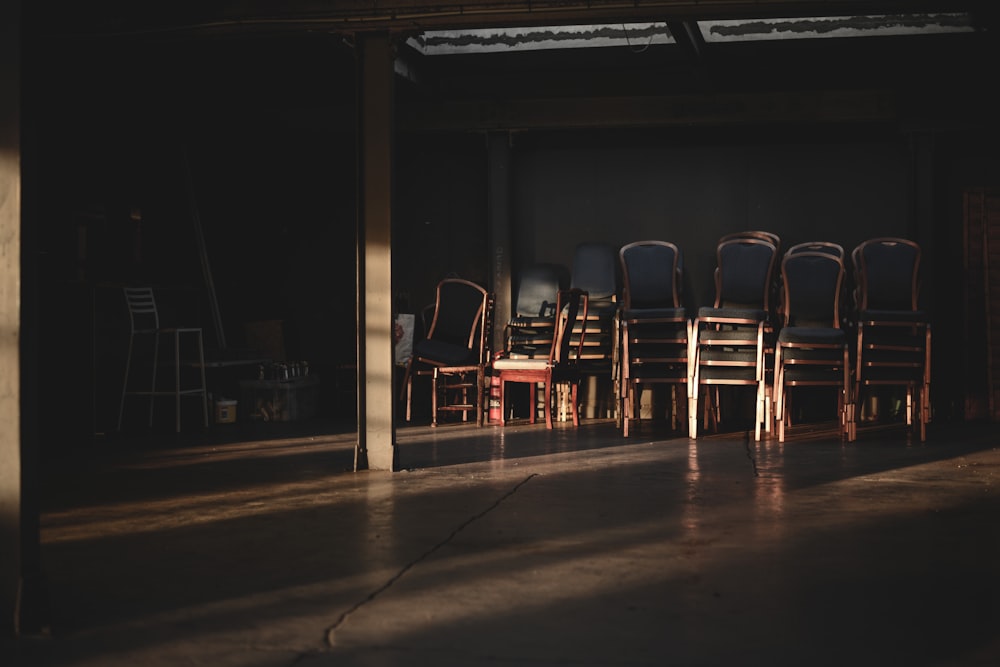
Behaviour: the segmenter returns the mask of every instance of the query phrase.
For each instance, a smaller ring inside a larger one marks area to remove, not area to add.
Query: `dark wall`
[[[354,55],[335,35],[299,36],[269,40],[220,39],[179,43],[27,40],[24,85],[24,191],[26,223],[35,227],[39,294],[51,306],[40,312],[41,388],[43,402],[62,404],[66,394],[87,397],[67,407],[73,416],[60,425],[85,434],[92,429],[91,391],[113,407],[120,377],[119,360],[92,369],[92,337],[118,344],[93,323],[94,287],[137,282],[158,283],[178,298],[172,311],[192,313],[215,343],[194,226],[201,223],[228,345],[241,347],[247,322],[283,321],[287,356],[330,367],[354,359],[356,180]],[[983,105],[949,105],[949,123],[915,132],[903,121],[866,125],[774,125],[617,130],[516,131],[511,136],[511,203],[514,281],[520,265],[550,261],[570,267],[576,242],[601,241],[617,246],[647,237],[673,240],[684,252],[690,306],[711,302],[715,240],[729,231],[759,228],[779,233],[786,245],[813,239],[835,240],[849,249],[865,238],[892,234],[913,238],[925,246],[925,301],[935,318],[935,407],[956,405],[963,379],[946,357],[961,340],[961,315],[953,312],[962,269],[962,187],[998,185],[997,134],[977,111],[975,127],[964,127],[959,110]],[[436,282],[451,274],[485,284],[489,281],[487,139],[481,132],[401,133],[396,136],[393,217],[393,285],[397,309],[414,313],[433,301]],[[102,315],[108,332],[122,324],[120,312]],[[66,313],[77,324],[72,341],[64,336]],[[401,128],[412,103],[397,106]],[[138,223],[129,216],[135,206],[143,213]]]
[[[397,305],[401,312],[416,312],[434,302],[436,285],[443,278],[455,276],[488,286],[490,271],[487,230],[488,209],[487,196],[487,163],[486,138],[474,133],[400,135],[397,140],[395,155],[393,221],[393,279]]]
[[[893,136],[847,141],[835,131],[818,131],[792,141],[780,136],[769,141],[751,129],[742,137],[727,131],[664,135],[655,132],[619,133],[610,138],[597,132],[517,138],[514,200],[515,250],[521,262],[554,262],[570,267],[576,242],[599,241],[617,246],[643,239],[673,240],[681,248],[690,289],[690,306],[708,305],[714,297],[715,242],[723,235],[733,231],[760,229],[778,233],[786,247],[808,240],[834,240],[849,249],[871,236],[912,236],[914,232],[907,217],[909,172],[905,141]]]

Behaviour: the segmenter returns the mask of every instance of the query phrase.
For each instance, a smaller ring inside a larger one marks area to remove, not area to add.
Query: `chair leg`
[[[906,390],[906,425],[912,428],[913,426],[913,385],[907,385]]]
[[[160,343],[158,332],[154,334],[153,362],[151,375],[152,379],[151,383],[149,401],[149,427],[152,428],[153,424],[155,398],[154,394],[156,390],[156,378],[158,363],[158,354]]]
[[[174,341],[174,375],[175,413],[175,424],[176,432],[180,433],[181,427],[181,410],[180,377],[180,333],[175,331],[173,335]]]
[[[689,388],[688,403],[688,437],[691,439],[696,439],[698,426],[698,401],[699,387],[696,385]]]
[[[207,396],[207,386],[204,353],[203,337],[200,331],[197,334],[199,357],[199,366],[201,382],[202,398],[204,425],[207,429],[209,426],[209,414]]]
[[[125,398],[127,392],[132,356],[134,336],[130,335],[129,340],[126,360],[125,371],[122,390],[118,423],[118,430],[121,431],[123,421],[123,417]]]
[[[623,437],[629,437],[629,424],[632,414],[630,407],[632,398],[632,384],[631,380],[623,380],[622,388],[621,410]]]
[[[499,396],[500,418],[500,425],[505,427],[506,419],[505,392],[505,387],[506,383],[503,379],[502,372],[499,377]]]
[[[531,381],[530,385],[529,396],[529,423],[533,425],[536,421],[537,403],[537,383]],[[546,407],[546,412],[547,420],[549,419],[548,415],[549,415],[548,407]],[[546,400],[546,406],[548,406],[548,402]],[[546,384],[546,386],[546,392],[548,389]]]
[[[412,377],[413,359],[411,356],[405,368],[400,394],[400,399],[405,402],[405,421],[409,422],[411,418],[411,411]]]
[[[773,394],[765,386],[764,405],[764,423],[763,425],[765,433],[771,433],[773,424],[774,405],[773,404]]]
[[[764,418],[765,402],[765,384],[762,378],[758,383],[755,408],[755,430],[754,436],[755,441],[759,442],[761,438],[761,429]]]
[[[431,427],[437,427],[438,400],[438,383],[439,377],[438,368],[434,368],[432,372],[431,392],[432,408],[432,420]]]
[[[485,375],[485,369],[480,366],[476,372],[475,404],[476,416],[476,422],[479,427],[483,426],[484,420],[484,412],[483,407],[486,388]]]
[[[572,415],[573,423],[575,427],[579,426],[578,394],[579,386],[579,382],[571,382],[571,397]]]
[[[712,387],[713,399],[710,404],[711,406],[711,413],[713,428],[713,432],[717,432],[721,421],[721,391],[719,386]]]
[[[551,400],[552,394],[552,381],[546,379],[544,391],[544,398],[546,425],[547,429],[553,429]]]

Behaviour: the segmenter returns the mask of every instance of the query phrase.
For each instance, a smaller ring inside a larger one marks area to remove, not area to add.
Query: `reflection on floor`
[[[997,427],[989,424],[934,425],[926,443],[912,442],[900,426],[863,427],[856,442],[843,444],[830,426],[794,428],[782,445],[770,438],[756,444],[743,433],[711,435],[691,442],[646,422],[626,441],[612,421],[585,420],[580,427],[539,425],[408,427],[397,432],[401,472],[352,472],[355,434],[339,425],[313,422],[298,432],[216,433],[181,439],[163,436],[80,448],[46,464],[41,493],[42,562],[48,585],[52,635],[0,643],[3,665],[589,665],[997,665],[1000,658],[1000,452]]]

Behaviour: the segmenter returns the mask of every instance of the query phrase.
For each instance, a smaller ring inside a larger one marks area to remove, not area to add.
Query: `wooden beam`
[[[391,38],[388,33],[371,33],[362,37],[358,43],[360,70],[358,129],[359,144],[358,313],[358,444],[355,469],[395,470],[395,414],[394,385],[391,249],[392,138],[393,132],[393,59]]]
[[[461,130],[478,131],[565,128],[613,128],[636,127],[715,126],[760,123],[813,123],[874,122],[894,120],[896,116],[895,96],[890,92],[878,90],[691,95],[619,98],[606,97],[480,101],[441,101],[408,111],[401,122],[400,129],[410,131],[433,130]]]

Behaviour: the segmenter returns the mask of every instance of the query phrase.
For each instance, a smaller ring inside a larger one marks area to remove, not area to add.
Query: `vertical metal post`
[[[511,161],[510,136],[508,132],[496,132],[488,134],[488,188],[490,257],[492,262],[491,289],[495,296],[492,338],[491,350],[498,351],[503,349],[504,328],[512,315],[511,256],[511,237],[510,203]]]
[[[396,466],[394,380],[391,250],[392,150],[393,128],[393,57],[391,40],[388,31],[358,34],[357,45],[359,57],[358,128],[359,195],[358,200],[358,442],[355,459],[355,469],[394,470]]]

